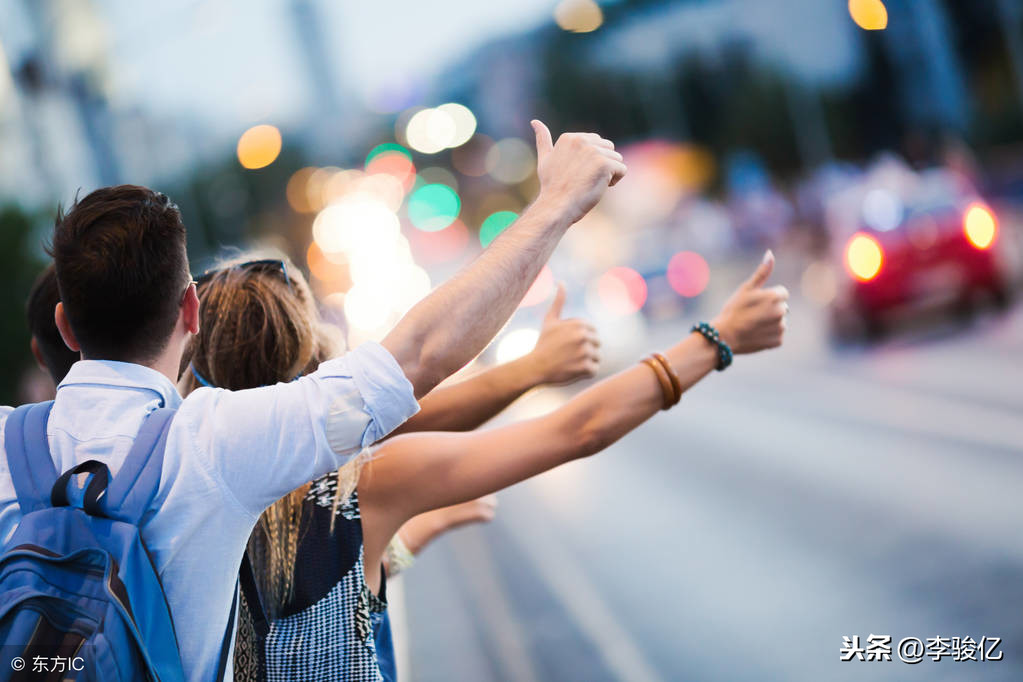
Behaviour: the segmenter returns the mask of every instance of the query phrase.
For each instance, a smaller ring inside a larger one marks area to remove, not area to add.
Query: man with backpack
[[[334,469],[402,423],[418,409],[416,400],[479,353],[512,313],[565,231],[591,208],[626,169],[610,142],[592,134],[564,134],[554,144],[545,126],[536,121],[540,194],[532,206],[467,268],[411,309],[381,344],[368,343],[290,383],[249,390],[199,389],[183,400],[175,389],[183,349],[198,327],[198,298],[189,272],[182,216],[166,196],[138,186],[97,189],[57,217],[52,246],[61,300],[54,314],[64,342],[83,355],[61,382],[54,402],[0,411],[0,636],[8,657],[56,646],[53,656],[73,653],[85,663],[78,679],[214,680],[228,676],[239,565],[251,530],[264,508],[296,487]],[[0,660],[0,680],[18,667]],[[274,263],[256,262],[252,267],[279,267],[287,285],[287,272]]]

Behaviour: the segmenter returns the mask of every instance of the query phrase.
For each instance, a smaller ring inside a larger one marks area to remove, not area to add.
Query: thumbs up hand
[[[559,284],[553,301],[545,316],[535,348],[525,358],[534,367],[536,384],[565,384],[594,376],[599,368],[600,357],[598,352],[600,344],[593,326],[580,319],[562,319],[561,315],[565,300],[565,289],[563,284]]]
[[[627,173],[623,158],[614,148],[614,144],[594,133],[564,133],[554,142],[547,126],[538,119],[531,122],[536,136],[537,156],[537,171],[540,182],[540,191],[536,204],[545,205],[567,217],[572,224],[581,218],[595,206],[609,186],[616,184]]]
[[[775,258],[769,249],[760,264],[751,276],[733,294],[725,304],[721,312],[711,323],[736,354],[750,353],[780,346],[786,326],[787,301],[789,294],[785,286],[764,287],[774,268]]]

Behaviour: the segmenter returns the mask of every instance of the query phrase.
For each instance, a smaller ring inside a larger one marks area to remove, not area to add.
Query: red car
[[[999,224],[997,215],[962,178],[941,169],[921,174],[910,192],[903,188],[902,195],[884,188],[874,188],[863,195],[862,215],[855,233],[839,235],[835,257],[841,261],[842,282],[833,306],[833,331],[840,337],[851,336],[854,329],[874,338],[883,333],[886,321],[899,311],[942,304],[953,304],[964,312],[971,312],[977,299],[985,296],[1003,308],[1009,300],[1010,288],[998,256]]]

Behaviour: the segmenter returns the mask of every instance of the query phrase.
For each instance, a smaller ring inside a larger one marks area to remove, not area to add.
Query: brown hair
[[[165,195],[141,186],[121,185],[96,190],[73,204],[66,214],[58,210],[50,251],[54,258],[60,297],[71,326],[86,358],[142,362],[155,359],[166,346],[177,322],[182,296],[190,279],[186,249],[186,233],[179,210]]]
[[[200,331],[191,341],[182,361],[182,391],[187,394],[201,386],[192,369],[213,386],[234,390],[239,390],[290,381],[301,375],[315,370],[321,362],[338,354],[343,348],[340,332],[322,321],[307,283],[298,270],[286,259],[287,280],[281,270],[269,268],[243,268],[237,266],[256,259],[248,255],[225,262],[198,289],[200,301]],[[302,523],[303,499],[307,491],[304,485],[270,506],[262,515],[249,541],[249,552],[268,613],[273,618],[292,596],[294,568]],[[335,506],[351,494],[358,479],[358,458],[338,471],[338,493]]]
[[[31,290],[26,303],[26,315],[29,328],[47,370],[55,384],[59,384],[70,370],[71,366],[80,359],[80,354],[69,349],[64,342],[56,325],[55,318],[55,308],[60,299],[54,266],[52,262],[37,278]]]

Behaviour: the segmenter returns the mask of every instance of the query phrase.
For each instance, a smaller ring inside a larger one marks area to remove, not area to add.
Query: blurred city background
[[[410,305],[470,260],[521,212],[538,190],[530,118],[544,119],[554,132],[591,129],[617,142],[630,174],[567,236],[481,364],[510,359],[529,351],[557,280],[567,283],[570,314],[591,318],[603,337],[607,372],[682,337],[694,320],[707,319],[769,246],[779,256],[775,279],[794,293],[785,349],[743,359],[687,394],[682,404],[591,460],[575,463],[505,492],[494,524],[460,531],[429,549],[395,592],[403,669],[412,680],[1016,680],[1023,679],[1023,547],[1017,538],[1023,515],[1023,312],[1017,304],[1023,251],[1023,3],[1018,0],[526,0],[339,3],[322,0],[8,0],[0,4],[0,300],[0,402],[7,404],[45,397],[52,389],[30,359],[24,297],[46,259],[44,247],[57,205],[100,186],[128,182],[158,187],[183,208],[196,273],[233,247],[257,245],[285,251],[303,268],[332,319],[343,325],[351,345],[381,337]],[[839,662],[843,636],[1001,638],[1001,662]],[[549,411],[577,389],[537,390],[502,419]]]

